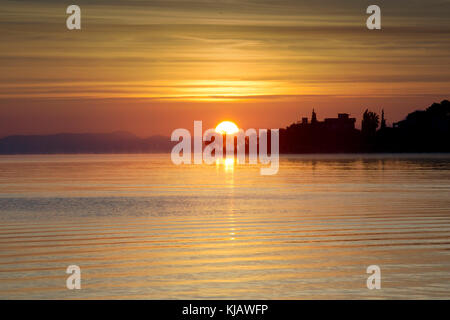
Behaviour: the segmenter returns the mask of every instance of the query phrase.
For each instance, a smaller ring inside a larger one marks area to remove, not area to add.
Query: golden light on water
[[[217,159],[216,162],[216,166],[224,165],[223,166],[226,172],[233,172],[234,170],[235,158],[233,157],[227,157],[224,159]]]
[[[235,161],[234,157],[227,157],[224,162],[225,170],[226,171],[233,171],[234,169],[234,165]]]

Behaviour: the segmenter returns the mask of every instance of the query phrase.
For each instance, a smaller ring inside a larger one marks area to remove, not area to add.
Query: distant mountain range
[[[86,153],[161,153],[171,151],[174,144],[169,137],[159,136],[154,136],[146,138],[140,138],[128,132],[118,131],[119,132],[107,133],[65,133],[49,135],[16,135],[10,136],[0,139],[0,154],[63,154]]]

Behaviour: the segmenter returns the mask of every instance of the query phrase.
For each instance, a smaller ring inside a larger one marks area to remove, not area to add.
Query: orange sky
[[[320,118],[333,116],[338,112],[348,112],[359,119],[366,107],[378,112],[384,107],[388,121],[398,121],[409,112],[450,97],[449,19],[450,5],[448,1],[377,1],[382,10],[382,31],[368,31],[365,25],[367,1],[312,1],[276,0],[256,1],[245,0],[153,1],[77,1],[82,10],[82,31],[67,31],[65,24],[65,5],[55,0],[40,1],[2,1],[0,56],[0,136],[19,133],[102,132],[125,130],[141,135],[168,134],[177,127],[192,127],[192,120],[202,120],[210,127],[227,118],[244,127],[283,127],[303,116],[308,116],[314,106]]]

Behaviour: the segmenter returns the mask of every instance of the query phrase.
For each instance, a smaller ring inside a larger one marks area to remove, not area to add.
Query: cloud
[[[450,64],[449,51],[450,21],[447,16],[450,9],[450,1],[432,0],[426,2],[413,0],[381,1],[377,3],[382,9],[382,30],[373,32],[365,28],[366,10],[371,1],[241,0],[154,1],[80,0],[76,2],[82,9],[82,31],[76,32],[68,31],[65,26],[65,4],[58,0],[30,1],[7,1],[2,2],[0,17],[1,38],[0,45],[0,97],[11,99],[8,106],[0,104],[0,116],[8,116],[14,100],[77,99],[81,105],[90,99],[129,99],[207,101],[240,100],[276,101],[294,100],[301,96],[344,97],[389,97],[424,95],[445,95],[450,87]],[[33,104],[33,108],[42,108],[40,104]]]

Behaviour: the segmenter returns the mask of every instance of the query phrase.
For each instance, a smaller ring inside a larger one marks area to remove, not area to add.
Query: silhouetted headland
[[[384,111],[379,115],[372,111],[366,110],[363,114],[360,130],[355,127],[356,119],[345,113],[339,113],[337,118],[326,118],[322,121],[318,120],[316,112],[313,108],[311,119],[304,118],[280,130],[280,153],[355,153],[388,152],[392,153],[403,152],[450,152],[450,103],[447,99],[439,103],[434,103],[425,110],[415,111],[407,115],[405,119],[396,123],[391,127],[387,127]],[[99,134],[90,133],[82,134],[66,133],[50,135],[18,135],[10,136],[0,139],[0,154],[63,154],[86,153],[163,153],[171,151],[175,143],[170,141],[170,137],[154,136],[147,138],[140,138],[130,133],[118,131],[118,132]]]
[[[328,118],[318,122],[316,113],[313,108],[311,119],[305,118],[285,128],[280,130],[280,153],[351,153],[374,152],[450,152],[450,103],[447,99],[439,103],[434,103],[425,110],[412,112],[403,120],[393,124],[393,127],[387,127],[383,110],[381,117],[374,112],[366,110],[362,116],[361,131],[355,128],[356,119],[345,113],[339,113],[337,118]]]

